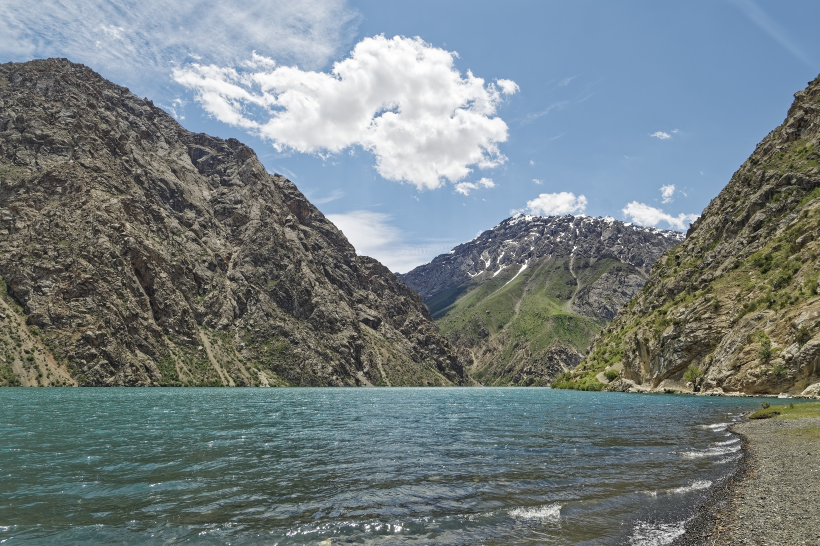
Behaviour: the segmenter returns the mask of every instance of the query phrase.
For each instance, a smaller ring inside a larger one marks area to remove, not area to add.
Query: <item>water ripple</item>
[[[36,544],[102,542],[133,544],[304,544],[348,542],[359,544],[614,544],[675,534],[680,517],[734,466],[725,457],[741,448],[736,439],[722,437],[733,415],[760,403],[756,400],[584,393],[535,389],[6,389],[0,390],[4,424],[0,425],[0,541]],[[640,491],[667,492],[653,497]]]

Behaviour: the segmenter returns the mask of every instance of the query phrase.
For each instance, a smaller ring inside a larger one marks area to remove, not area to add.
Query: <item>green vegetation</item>
[[[771,341],[768,336],[765,332],[758,332],[757,338],[760,343],[760,347],[758,350],[757,355],[760,362],[764,364],[768,364],[773,354],[772,349],[772,345]]]
[[[181,386],[179,375],[173,358],[170,354],[161,359],[156,363],[162,377],[160,383],[161,386]]]
[[[604,384],[597,380],[595,376],[588,373],[578,373],[568,372],[559,376],[552,384],[552,388],[557,389],[561,389],[587,391],[600,391],[606,388]]]
[[[775,417],[787,419],[795,419],[816,417],[820,417],[820,402],[809,402],[803,403],[784,405],[775,405],[771,406],[766,402],[762,409],[757,411],[749,416],[750,419],[763,419]]]
[[[799,206],[802,206],[812,201],[820,196],[820,187],[815,188],[809,193],[802,198],[799,203]]]
[[[595,346],[593,351],[581,364],[576,371],[576,377],[571,381],[558,384],[554,383],[552,388],[564,388],[575,389],[575,383],[586,387],[597,383],[604,387],[596,378],[597,374],[622,361],[627,338],[633,332],[633,328],[622,328],[611,323],[604,331],[602,337]],[[632,337],[629,343],[637,343],[636,339]],[[579,389],[582,390],[600,390],[600,388],[593,389]]]
[[[806,139],[798,139],[789,145],[788,147],[772,157],[768,166],[773,169],[792,172],[804,172],[810,169],[820,166],[820,156],[814,149],[814,145]]]
[[[20,380],[15,374],[11,365],[7,363],[2,363],[0,366],[0,386],[11,387],[16,386],[20,386],[21,384]]]
[[[604,375],[608,382],[609,381],[613,381],[618,378],[620,374],[617,370],[611,369],[606,371]]]
[[[569,310],[568,303],[578,288],[577,282],[584,286],[594,281],[611,268],[621,264],[617,260],[603,259],[590,264],[588,260],[576,265],[578,282],[569,269],[569,259],[548,259],[531,263],[522,271],[519,265],[507,267],[494,277],[475,279],[441,294],[427,302],[443,333],[457,344],[472,348],[493,342],[492,362],[483,363],[473,374],[478,381],[487,384],[532,384],[516,378],[521,363],[531,359],[536,362],[540,355],[556,346],[569,346],[581,351],[586,350],[592,338],[603,326],[599,321],[579,315]]]
[[[224,386],[217,371],[212,365],[203,351],[194,350],[177,344],[171,350],[171,354],[161,359],[157,364],[163,377],[161,381],[161,386],[186,386],[209,387]],[[184,380],[180,378],[176,370],[175,362],[179,362],[183,367],[186,376]]]
[[[798,329],[795,335],[795,338],[799,345],[801,346],[811,339],[811,334],[807,326],[803,323]]]
[[[690,366],[684,373],[683,377],[686,382],[690,382],[696,385],[700,379],[704,376],[704,371],[696,366]]]

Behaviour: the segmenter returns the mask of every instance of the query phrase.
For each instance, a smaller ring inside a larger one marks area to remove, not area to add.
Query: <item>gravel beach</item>
[[[733,430],[744,437],[744,456],[737,474],[717,489],[709,500],[700,509],[700,515],[687,525],[686,534],[674,542],[675,546],[713,545],[820,546],[820,418],[790,420],[776,419],[752,421],[736,425]]]

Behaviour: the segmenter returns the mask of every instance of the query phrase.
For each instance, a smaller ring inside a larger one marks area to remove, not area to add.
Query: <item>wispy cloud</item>
[[[531,123],[539,118],[548,114],[555,109],[560,110],[566,107],[571,101],[564,100],[552,104],[545,109],[540,111],[531,113],[526,115],[520,123],[522,125]]]
[[[323,66],[349,44],[356,34],[359,15],[342,0],[317,0],[309,2],[293,2],[283,0],[249,3],[233,0],[220,1],[196,0],[170,3],[164,0],[125,0],[114,2],[107,0],[39,0],[35,2],[0,0],[0,53],[5,60],[22,60],[59,56],[83,63],[136,89],[144,88],[146,81],[166,81],[171,68],[191,59],[223,64],[239,62],[255,50],[269,57],[310,68]]]
[[[329,194],[325,196],[317,198],[313,198],[309,197],[310,201],[315,205],[328,203],[339,199],[345,196],[347,194],[343,190],[335,189]]]
[[[538,179],[533,179],[532,182],[537,185],[541,185],[542,183],[542,181]]]
[[[780,25],[752,0],[730,0],[746,17],[793,55],[796,58],[812,68],[816,68],[816,64],[813,59],[802,50],[790,37],[790,33]]]
[[[168,104],[160,104],[158,105],[169,113],[176,119],[180,121],[185,119],[184,111],[184,107],[188,102],[180,98],[176,98]]]
[[[580,89],[575,89],[572,98],[553,102],[545,108],[528,114],[522,118],[517,119],[520,125],[526,125],[556,110],[561,110],[570,106],[580,104],[591,98],[595,93],[591,91],[602,79],[599,79],[595,81],[586,83],[580,85]],[[572,76],[558,81],[552,89],[554,91],[567,86],[579,76]],[[555,94],[566,94],[566,90]],[[558,138],[563,135],[558,135]]]
[[[670,228],[676,229],[681,231],[688,228],[688,224],[695,221],[700,215],[682,213],[677,216],[673,216],[660,209],[634,201],[625,206],[621,212],[634,223],[645,226],[655,226],[661,222],[666,222]]]
[[[577,74],[576,76],[568,77],[561,80],[553,87],[553,90],[556,89],[569,85],[572,81],[578,77]]]
[[[417,266],[430,261],[436,256],[449,250],[453,243],[450,239],[436,240],[424,240],[416,244],[408,244],[406,234],[392,224],[390,215],[371,211],[358,210],[340,214],[326,215],[345,235],[359,254],[373,257],[395,272],[406,272]]]

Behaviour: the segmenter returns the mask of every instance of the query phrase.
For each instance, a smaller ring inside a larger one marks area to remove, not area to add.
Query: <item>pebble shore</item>
[[[711,497],[699,510],[699,515],[686,525],[686,533],[674,542],[674,546],[725,546],[742,545],[779,546],[820,545],[820,418],[792,419],[772,419],[746,422],[734,426],[733,431],[742,435],[744,455],[736,474],[716,489]]]

